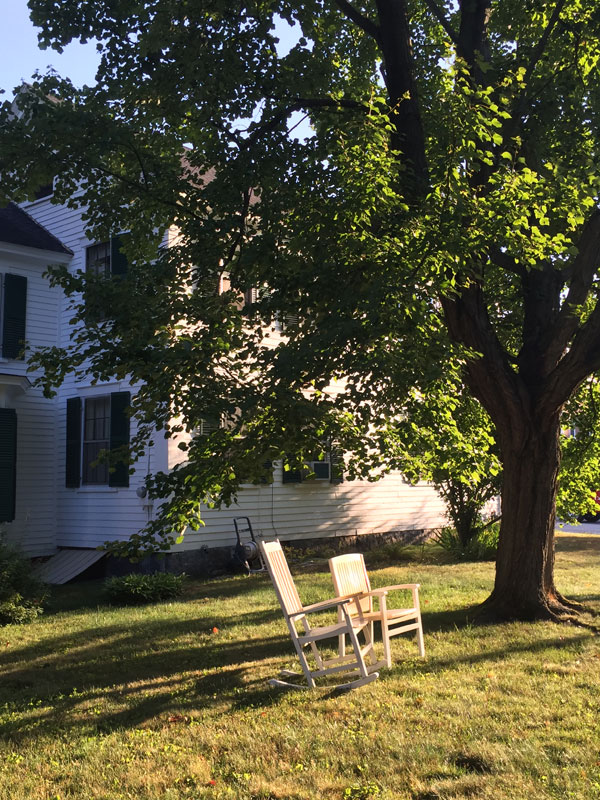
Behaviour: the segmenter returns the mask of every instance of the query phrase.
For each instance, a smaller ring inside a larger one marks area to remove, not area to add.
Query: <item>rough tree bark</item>
[[[554,582],[554,543],[555,507],[560,454],[559,442],[560,430],[559,413],[544,418],[534,417],[528,423],[525,438],[511,436],[511,430],[501,432],[501,446],[503,467],[502,518],[494,590],[482,608],[483,615],[505,619],[531,619],[542,618],[557,619],[569,612],[565,600],[558,594]]]

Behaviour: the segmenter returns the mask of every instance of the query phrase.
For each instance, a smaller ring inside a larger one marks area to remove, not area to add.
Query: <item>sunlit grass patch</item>
[[[493,564],[442,564],[434,553],[420,547],[411,561],[385,567],[377,554],[368,557],[373,585],[420,581],[427,657],[419,660],[413,639],[398,636],[392,644],[396,664],[373,684],[340,696],[328,690],[285,692],[271,689],[266,682],[284,667],[298,667],[272,587],[265,576],[237,577],[190,584],[184,598],[173,602],[126,609],[102,605],[97,584],[72,585],[55,591],[53,612],[35,623],[0,628],[0,798],[10,800],[100,799],[135,798],[139,800],[217,798],[260,800],[489,798],[494,800],[600,798],[600,642],[591,629],[548,623],[477,625],[472,609],[488,595],[493,582]],[[600,538],[564,537],[558,539],[557,578],[560,589],[600,610]],[[298,564],[295,576],[301,597],[306,603],[332,595],[325,563],[306,571]]]

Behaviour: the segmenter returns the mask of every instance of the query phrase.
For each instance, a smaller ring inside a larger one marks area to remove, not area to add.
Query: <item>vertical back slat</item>
[[[282,609],[287,616],[302,611],[302,605],[285,557],[279,541],[260,542],[264,559]]]
[[[329,564],[335,590],[338,596],[350,595],[357,592],[370,592],[370,584],[362,553],[337,556],[329,560]],[[368,597],[350,605],[350,614],[356,614],[360,610],[366,612],[372,610],[372,598]]]

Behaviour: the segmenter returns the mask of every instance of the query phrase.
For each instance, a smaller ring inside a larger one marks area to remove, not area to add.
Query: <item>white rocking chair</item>
[[[348,598],[337,598],[304,606],[301,602],[281,546],[278,540],[267,542],[259,540],[258,544],[283,612],[308,687],[314,688],[316,678],[340,672],[358,672],[359,677],[346,683],[334,685],[336,690],[352,689],[378,679],[373,644],[370,635],[369,623],[352,617],[349,608],[352,601]],[[323,659],[316,643],[329,639],[334,639],[348,635],[353,652],[340,654],[330,659]],[[338,623],[312,628],[306,615],[328,610],[338,611]],[[269,685],[298,688],[307,688],[303,685],[271,678]],[[317,668],[310,667],[305,650],[309,646]],[[285,677],[300,678],[301,674],[285,670],[281,674]],[[362,648],[358,640],[358,634],[363,631],[367,643]],[[372,663],[367,666],[364,655],[369,655]],[[299,632],[296,626],[300,623],[304,631]]]
[[[340,595],[355,595],[355,600],[349,605],[349,611],[355,622],[364,622],[371,626],[370,637],[373,638],[372,622],[379,621],[381,625],[385,662],[388,668],[392,666],[390,640],[392,636],[416,630],[418,650],[420,656],[425,657],[424,641],[419,601],[419,584],[408,584],[394,585],[372,590],[362,553],[355,553],[337,556],[329,560],[329,564],[336,593]],[[412,607],[387,609],[387,596],[390,591],[409,590],[412,594]],[[339,636],[339,653],[342,657],[345,652],[345,637]],[[373,598],[378,599],[378,608],[374,608]]]

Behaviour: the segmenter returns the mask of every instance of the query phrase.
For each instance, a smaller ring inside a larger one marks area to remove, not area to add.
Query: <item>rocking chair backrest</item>
[[[282,609],[286,616],[302,611],[303,608],[279,540],[269,542],[259,541],[265,563]]]
[[[359,553],[353,553],[337,556],[329,560],[329,564],[335,589],[337,596],[344,596],[362,592],[371,592],[371,587],[366,569],[363,555]],[[373,607],[372,597],[368,597],[349,605],[349,610],[352,615],[359,613],[359,609],[364,612],[371,612]]]

